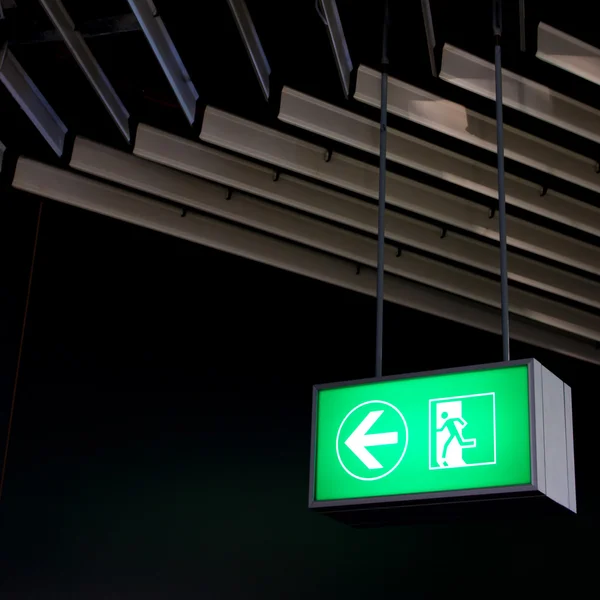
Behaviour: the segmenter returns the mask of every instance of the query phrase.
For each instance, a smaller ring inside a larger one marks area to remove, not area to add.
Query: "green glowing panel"
[[[313,490],[313,500],[318,502],[480,489],[532,484],[530,425],[530,364],[467,370],[372,382],[316,387],[315,392]]]

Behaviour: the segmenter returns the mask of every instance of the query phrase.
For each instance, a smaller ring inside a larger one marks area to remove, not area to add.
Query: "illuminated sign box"
[[[420,514],[432,514],[430,506],[452,506],[450,514],[456,513],[458,504],[480,500],[527,499],[537,498],[576,512],[571,399],[571,389],[538,362],[532,359],[386,378],[314,386],[309,507],[331,513],[353,513],[367,523],[369,514],[388,515],[390,509],[419,508]]]

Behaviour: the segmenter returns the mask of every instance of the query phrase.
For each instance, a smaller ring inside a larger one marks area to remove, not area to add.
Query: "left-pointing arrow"
[[[369,413],[352,433],[345,442],[347,446],[365,465],[368,469],[379,469],[384,467],[379,462],[367,449],[367,447],[398,444],[398,432],[393,432],[372,434],[368,434],[368,432],[375,422],[380,418],[384,411],[382,410],[368,412]]]

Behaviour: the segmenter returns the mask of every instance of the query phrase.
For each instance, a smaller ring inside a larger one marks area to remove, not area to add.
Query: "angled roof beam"
[[[284,173],[274,182],[273,169],[204,145],[140,124],[133,153],[147,159],[272,201],[371,234],[377,234],[377,207],[373,204],[305,181]],[[451,231],[443,232],[439,227],[391,210],[386,210],[386,239],[465,264],[493,274],[499,275],[498,251],[494,246]],[[510,252],[509,279],[600,309],[600,284],[590,280]],[[111,151],[91,142],[77,138],[70,163],[72,167],[100,177],[116,177],[117,167],[111,159]],[[120,183],[133,186],[125,159],[120,162]],[[299,159],[295,170],[303,173],[307,163]],[[333,160],[338,161],[344,158],[336,154]]]
[[[270,80],[271,68],[261,43],[248,9],[245,0],[227,0],[238,29],[264,95],[268,101],[270,92]]]
[[[339,75],[346,98],[348,98],[350,91],[350,79],[353,67],[348,47],[344,34],[342,25],[337,5],[335,0],[317,0],[316,6],[320,16],[326,26]]]
[[[181,209],[63,170],[21,157],[17,164],[13,187],[51,199],[237,255],[372,296],[375,292],[375,270],[366,266],[357,274],[355,261],[331,256],[234,225],[192,213],[182,218]],[[386,275],[385,298],[394,303],[498,334],[498,309],[392,275]],[[515,339],[543,347],[589,362],[600,364],[600,354],[593,344],[527,320],[514,319],[511,333]],[[214,185],[198,181],[195,188],[203,187],[202,199],[216,205],[224,202],[223,190]],[[278,227],[285,221],[280,218]]]
[[[600,144],[600,111],[524,77],[503,69],[502,73],[503,97],[503,104],[509,107]],[[443,50],[442,68],[439,76],[447,82],[491,100],[495,100],[495,76],[494,65],[446,43]]]
[[[421,0],[422,11],[427,43],[431,72],[434,77],[438,77],[438,72],[436,63],[434,50],[436,45],[435,34],[431,9],[429,0]]]
[[[177,98],[190,124],[193,124],[196,118],[197,101],[199,96],[167,30],[152,0],[128,0],[129,4],[139,23]]]
[[[62,156],[63,152],[67,128],[54,111],[39,90],[25,72],[5,43],[4,47],[0,51],[0,80],[6,87],[16,101],[58,156]]]
[[[387,127],[387,159],[402,164],[490,197],[495,202],[497,194],[497,173],[496,169],[399,131]],[[282,92],[279,119],[312,132],[355,147],[379,156],[379,124],[336,106],[285,87]],[[543,193],[543,188],[516,177],[507,175],[505,179],[507,203],[535,213],[600,237],[600,209],[594,206],[554,192]]]
[[[600,49],[579,40],[544,23],[538,23],[538,40],[536,57],[563,70],[587,80],[600,86]]]
[[[388,77],[388,112],[495,153],[497,149],[495,120],[470,110],[464,106],[435,95],[397,79]],[[595,160],[580,155],[514,128],[504,125],[504,149],[506,157],[551,175],[600,193],[600,178],[597,172],[597,164]],[[354,98],[370,106],[380,107],[380,85],[381,73],[362,65],[358,69]]]
[[[336,153],[331,155],[322,148],[219,110],[208,107],[205,112],[201,134],[203,140],[281,167],[295,171],[370,198],[378,198],[378,168]],[[387,182],[387,203],[448,225],[454,226],[492,240],[498,240],[497,214],[493,220],[486,207],[389,172]],[[509,216],[509,245],[566,264],[600,275],[600,248],[532,224],[525,220]]]
[[[193,176],[90,141],[77,139],[72,165],[77,165],[85,172],[102,176],[112,182],[127,185],[135,189],[253,227],[376,268],[377,244],[373,239],[309,217],[241,193],[236,193],[233,202],[223,202],[223,197],[216,194],[211,197],[212,184]],[[498,283],[486,277],[418,255],[406,248],[399,257],[396,245],[388,244],[385,248],[384,269],[388,272],[492,306],[499,306],[500,289]],[[519,289],[512,289],[511,294],[511,312],[588,339],[600,340],[600,317],[582,311]],[[233,189],[244,188],[255,181],[257,173],[250,171],[252,180],[241,177]],[[304,193],[318,195],[321,189],[315,186]],[[168,161],[168,153],[163,150],[162,156]],[[215,178],[222,174],[208,172]],[[269,178],[268,169],[262,172]]]
[[[127,141],[131,142],[131,136],[129,122],[129,113],[91,52],[80,33],[76,31],[74,23],[60,0],[40,0],[40,2],[83,72],[98,95],[117,126]]]

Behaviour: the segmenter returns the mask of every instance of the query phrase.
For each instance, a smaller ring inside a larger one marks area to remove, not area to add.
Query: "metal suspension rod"
[[[388,79],[388,45],[389,11],[388,0],[384,1],[384,15],[382,49],[381,105],[380,126],[380,140],[379,189],[378,220],[377,272],[376,357],[376,377],[382,377],[383,343],[383,321],[384,279],[385,206],[386,193],[387,141],[387,101]]]
[[[504,182],[505,175],[504,170],[503,106],[502,85],[501,55],[502,17],[502,0],[493,0],[493,27],[495,42],[495,71],[496,105],[497,151],[498,191],[499,209],[500,264],[501,282],[502,344],[504,361],[510,360],[509,336],[508,286],[507,263],[506,216],[506,208]]]
[[[520,51],[525,52],[526,50],[526,41],[525,18],[525,0],[519,0],[519,17],[520,47]]]

